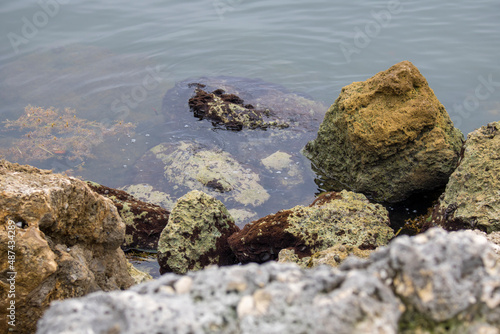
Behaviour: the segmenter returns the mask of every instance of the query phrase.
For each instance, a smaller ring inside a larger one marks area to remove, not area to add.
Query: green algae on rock
[[[297,206],[288,210],[282,210],[275,214],[270,215],[248,224],[239,232],[229,237],[229,244],[240,261],[244,263],[249,262],[264,262],[277,258],[280,250],[291,247],[300,259],[325,249],[339,244],[356,246],[360,249],[374,249],[379,246],[387,244],[393,236],[393,232],[389,225],[388,211],[381,205],[370,203],[364,195],[351,192],[345,190],[338,193],[327,193],[320,196],[309,207]]]
[[[169,222],[161,234],[158,246],[158,259],[161,273],[172,272],[183,274],[190,270],[199,270],[210,264],[227,265],[238,263],[227,242],[228,237],[239,230],[225,206],[218,200],[198,190],[193,190],[178,200],[170,215]]]
[[[287,123],[270,120],[271,112],[269,109],[260,110],[255,108],[250,104],[244,104],[244,100],[233,94],[225,94],[225,90],[218,89],[208,93],[201,89],[206,86],[202,84],[196,84],[199,86],[195,91],[195,96],[189,99],[189,105],[195,116],[201,119],[209,119],[213,124],[220,125],[224,125],[226,129],[238,131],[244,128],[257,129],[266,129],[269,127],[286,128],[290,126]]]
[[[223,125],[232,130],[264,128],[274,128],[278,130],[289,128],[297,132],[306,132],[312,130],[316,131],[317,125],[325,113],[323,104],[291,92],[281,86],[257,79],[224,76],[187,79],[178,83],[166,93],[163,100],[162,111],[168,121],[177,120],[185,114],[186,109],[192,108],[197,118],[206,118],[214,122],[214,125]]]
[[[433,189],[446,184],[449,176],[456,167],[463,141],[461,132],[455,128],[443,105],[439,101],[425,79],[414,65],[408,61],[403,61],[363,82],[355,82],[343,88],[335,103],[330,107],[319,130],[317,138],[306,145],[302,153],[312,161],[313,166],[321,177],[332,180],[333,185],[326,187],[330,190],[339,190],[347,187],[354,191],[363,193],[378,201],[399,202],[415,192]]]
[[[168,221],[169,215],[169,211],[157,205],[145,202],[137,199],[133,196],[124,191],[107,187],[93,182],[87,181],[88,186],[97,193],[112,200],[117,209],[120,216],[125,224],[125,238],[121,247],[126,250],[129,249],[137,249],[145,251],[155,251],[157,247],[159,238],[161,233]]]
[[[228,153],[216,148],[211,148],[201,144],[183,141],[174,144],[168,143],[160,144],[150,149],[136,166],[140,169],[146,170],[157,164],[163,169],[164,179],[156,182],[160,184],[170,184],[171,194],[176,195],[178,189],[201,190],[216,197],[226,200],[231,200],[245,206],[258,206],[269,199],[269,195],[260,183],[260,177],[250,169],[243,166]],[[159,173],[148,173],[156,175]]]
[[[374,250],[368,249],[362,250],[355,246],[338,244],[336,245],[315,253],[309,257],[299,258],[297,254],[291,249],[282,249],[279,253],[278,258],[278,262],[283,263],[296,263],[303,268],[313,268],[322,265],[327,265],[332,267],[336,267],[342,263],[348,256],[355,256],[359,258],[368,258]]]
[[[493,122],[469,134],[464,145],[463,156],[458,167],[450,177],[446,189],[432,215],[432,225],[440,225],[446,229],[453,230],[464,228],[469,229],[479,229],[489,233],[493,231],[500,231],[500,122]]]

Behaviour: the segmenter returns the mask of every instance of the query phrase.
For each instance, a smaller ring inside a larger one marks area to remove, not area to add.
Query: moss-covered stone
[[[327,265],[332,267],[336,267],[342,263],[348,256],[352,255],[361,258],[368,258],[374,250],[368,249],[361,250],[359,247],[348,245],[337,244],[337,245],[315,253],[312,256],[308,257],[299,258],[297,254],[291,249],[284,249],[279,252],[278,258],[278,262],[283,263],[291,262],[296,263],[303,268],[313,268],[322,265]]]
[[[201,144],[182,141],[176,144],[164,143],[153,147],[142,159],[142,164],[138,164],[138,168],[143,169],[153,166],[163,170],[164,180],[157,180],[157,183],[171,189],[173,196],[184,189],[193,190],[200,190],[224,200],[231,200],[245,206],[256,206],[260,205],[269,199],[269,195],[260,183],[259,175],[255,173],[250,169],[243,166],[228,153],[216,148],[211,148]],[[156,175],[160,173],[153,172],[148,174]]]
[[[214,198],[200,191],[194,190],[178,199],[170,215],[169,222],[161,234],[158,246],[158,259],[161,274],[166,272],[185,273],[190,270],[199,270],[210,264],[229,265],[237,262],[227,242],[228,237],[239,230],[230,214],[222,203]]]
[[[327,112],[319,130],[317,138],[307,144],[303,152],[311,161],[321,176],[331,180],[331,184],[326,183],[328,190],[338,190],[348,187],[354,191],[363,193],[378,201],[398,202],[404,199],[414,192],[431,189],[445,185],[449,176],[456,167],[462,145],[462,133],[454,127],[444,107],[439,101],[425,79],[414,65],[407,61],[403,61],[363,82],[355,82],[343,88],[338,98]]]
[[[489,233],[493,231],[500,231],[500,122],[493,122],[469,134],[464,146],[463,156],[458,167],[451,176],[444,193],[434,211],[432,217],[432,225],[439,225],[449,230],[454,230],[464,228],[477,228]]]
[[[122,190],[114,189],[88,181],[87,183],[92,190],[112,200],[117,209],[120,216],[124,222],[126,227],[125,232],[125,238],[122,245],[122,249],[137,249],[149,251],[156,250],[159,237],[169,218],[169,211],[157,205],[145,202],[137,199],[133,196]]]
[[[279,252],[285,248],[292,248],[300,259],[325,249],[339,244],[355,246],[362,250],[373,249],[381,245],[385,245],[393,236],[393,232],[389,225],[388,212],[382,205],[370,203],[364,195],[345,191],[338,193],[327,193],[322,195],[308,207],[297,206],[289,210],[282,210],[275,214],[270,215],[248,224],[239,232],[229,237],[229,244],[241,262],[263,262],[277,258]]]

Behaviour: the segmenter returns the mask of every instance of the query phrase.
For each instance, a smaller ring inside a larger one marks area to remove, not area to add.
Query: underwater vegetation
[[[130,133],[135,126],[131,123],[118,122],[110,127],[96,121],[92,121],[76,117],[75,109],[67,108],[61,110],[51,107],[46,109],[29,105],[25,109],[24,114],[15,121],[7,120],[3,122],[6,131],[18,131],[22,137],[13,140],[11,147],[0,152],[12,159],[26,161],[42,161],[51,158],[74,160],[83,160],[96,157],[92,154],[92,149],[103,142],[107,137]]]

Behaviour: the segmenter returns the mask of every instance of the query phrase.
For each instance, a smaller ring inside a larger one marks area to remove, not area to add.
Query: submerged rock
[[[162,110],[167,120],[175,120],[179,114],[185,114],[190,108],[194,113],[195,117],[208,119],[216,124],[222,124],[232,130],[240,130],[244,128],[263,128],[274,127],[280,129],[288,128],[297,132],[315,131],[325,112],[325,108],[322,104],[286,90],[284,87],[257,79],[223,76],[218,77],[205,77],[189,79],[178,83],[164,95]]]
[[[338,268],[320,267],[306,270],[290,264],[269,263],[226,267],[213,267],[183,276],[167,274],[154,281],[133,287],[127,291],[92,294],[83,298],[54,303],[39,322],[37,334],[70,332],[75,333],[108,333],[122,331],[129,333],[287,333],[291,334],[310,333],[497,333],[500,325],[500,261],[484,238],[469,232],[448,233],[434,229],[416,237],[399,237],[375,253],[367,260],[355,259],[347,260]]]
[[[0,252],[1,260],[0,265],[0,292],[3,297],[0,301],[0,332],[6,333],[8,326],[6,319],[11,300],[15,300],[15,323],[14,332],[23,333],[31,333],[35,331],[36,321],[48,307],[51,301],[80,296],[99,290],[105,291],[129,288],[134,282],[127,270],[127,262],[124,254],[120,247],[125,235],[125,226],[112,202],[94,192],[82,181],[29,166],[24,166],[0,160]],[[7,298],[8,292],[13,289],[8,280],[14,275],[14,290],[15,298]],[[13,259],[9,265],[8,258]]]
[[[403,61],[363,82],[356,82],[343,88],[338,98],[328,111],[320,127],[317,138],[307,144],[303,152],[312,162],[318,173],[329,182],[324,188],[335,190],[346,188],[368,195],[377,201],[399,202],[415,192],[433,189],[445,185],[449,176],[457,166],[462,144],[462,133],[454,127],[444,107],[439,101],[425,79],[414,65],[407,61]]]
[[[169,193],[176,197],[181,196],[186,190],[201,190],[215,197],[228,201],[232,201],[244,206],[258,206],[269,199],[269,195],[260,183],[259,175],[254,172],[249,168],[242,165],[228,153],[214,147],[185,141],[174,144],[166,143],[155,146],[146,153],[135,166],[143,172],[138,177],[139,182],[153,183],[148,180],[158,175],[164,175],[161,179],[155,181],[160,187],[170,189]]]
[[[231,248],[241,263],[256,262],[260,263],[276,259],[281,249],[292,248],[299,258],[310,256],[317,252],[336,245],[341,244],[356,246],[362,249],[374,249],[381,245],[385,245],[393,236],[393,231],[389,226],[388,212],[382,205],[370,203],[364,195],[345,191],[338,193],[330,193],[324,194],[317,199],[309,207],[297,206],[289,210],[283,210],[247,224],[241,231],[232,235],[228,240]]]
[[[285,128],[290,127],[287,123],[269,120],[272,112],[268,109],[263,110],[255,109],[251,104],[244,104],[244,101],[234,94],[225,94],[225,90],[218,89],[210,93],[200,89],[206,85],[199,84],[195,84],[199,86],[195,91],[195,95],[189,99],[189,105],[195,116],[201,119],[207,119],[216,125],[223,125],[226,129],[238,131],[244,128],[257,129],[266,129],[270,127]]]
[[[158,245],[158,259],[161,274],[166,272],[185,273],[190,270],[199,270],[210,264],[225,265],[235,264],[237,260],[226,242],[228,237],[239,230],[229,213],[222,203],[214,198],[200,191],[194,190],[179,199],[171,212],[168,224],[162,232]]]
[[[167,224],[169,217],[169,211],[154,204],[144,202],[133,197],[125,191],[111,188],[92,182],[87,182],[90,188],[96,192],[112,200],[118,211],[126,226],[125,234],[125,238],[121,247],[126,250],[131,249],[137,249],[145,251],[156,251],[158,244],[158,240],[162,231]]]
[[[470,229],[479,229],[489,233],[493,231],[500,231],[500,122],[493,122],[469,134],[464,146],[463,156],[458,167],[450,177],[446,189],[432,215],[432,225],[440,225],[447,229],[454,230],[463,228]]]

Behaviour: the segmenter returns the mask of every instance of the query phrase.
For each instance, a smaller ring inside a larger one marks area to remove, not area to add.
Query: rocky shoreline
[[[367,80],[346,86],[326,113],[317,135],[302,151],[321,178],[324,191],[309,205],[300,205],[254,220],[239,229],[231,212],[214,195],[231,198],[246,207],[268,199],[259,184],[259,176],[249,170],[233,174],[231,170],[244,169],[228,154],[185,143],[176,146],[158,145],[150,154],[165,175],[161,182],[169,182],[187,166],[194,166],[195,174],[182,173],[187,192],[168,208],[139,200],[126,192],[44,170],[0,160],[0,215],[2,246],[0,253],[7,258],[10,235],[15,234],[16,306],[14,332],[123,333],[175,332],[180,333],[353,333],[429,333],[433,332],[500,333],[500,236],[500,122],[491,123],[469,134],[465,141],[417,68],[406,60]],[[395,236],[387,210],[380,202],[397,203],[413,194],[424,194],[446,185],[445,191],[430,210],[412,223],[413,236]],[[134,286],[145,278],[126,261],[123,249],[157,250],[162,278]],[[204,104],[195,104],[212,118],[215,112],[237,112],[243,107],[235,95],[222,104],[209,101],[224,94],[215,90],[211,93],[203,92]],[[278,159],[263,159],[265,168],[291,169],[291,154],[277,151]],[[9,267],[7,262],[1,268],[0,288],[6,295],[11,286],[8,280]],[[256,128],[238,122],[247,119],[224,115],[234,129]],[[0,317],[8,319],[8,299],[1,303]],[[7,331],[7,321],[0,324],[0,331]],[[196,190],[200,181],[207,192]],[[289,131],[288,126],[272,131]],[[207,155],[213,163],[202,162]],[[467,229],[476,231],[447,232]]]

